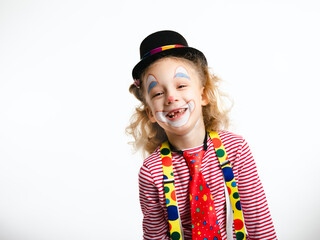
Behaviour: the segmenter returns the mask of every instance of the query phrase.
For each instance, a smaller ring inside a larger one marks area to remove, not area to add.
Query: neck
[[[205,127],[203,121],[200,121],[192,130],[186,133],[180,135],[174,134],[167,134],[169,142],[176,150],[180,150],[192,148],[202,145],[205,137],[206,132]]]

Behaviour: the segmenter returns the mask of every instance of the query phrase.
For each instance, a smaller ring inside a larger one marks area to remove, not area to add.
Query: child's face
[[[207,101],[203,94],[204,87],[200,83],[199,75],[191,64],[186,61],[173,58],[165,58],[159,60],[150,66],[146,71],[142,80],[144,87],[144,95],[146,100],[148,117],[153,122],[157,122],[165,131],[167,135],[171,133],[178,134],[186,133],[194,128],[199,121],[203,122],[202,113],[202,106],[206,105]]]

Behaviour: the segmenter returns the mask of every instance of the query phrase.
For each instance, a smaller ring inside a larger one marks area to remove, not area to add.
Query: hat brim
[[[181,47],[177,48],[174,48],[170,49],[160,52],[156,53],[141,60],[133,69],[132,73],[133,79],[139,79],[144,70],[154,62],[162,58],[167,56],[184,57],[187,55],[185,54],[190,54],[199,58],[202,58],[205,62],[207,65],[207,60],[202,52],[194,48],[188,47]]]

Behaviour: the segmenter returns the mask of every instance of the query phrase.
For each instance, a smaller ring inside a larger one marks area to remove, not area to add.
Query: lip
[[[178,119],[184,115],[188,109],[189,107],[187,103],[185,106],[172,110],[166,114],[166,112],[162,112],[165,114],[167,119],[172,121]],[[176,112],[177,114],[177,116],[170,117],[171,114],[175,114]],[[180,112],[182,114],[177,113]]]
[[[192,112],[193,112],[194,108],[194,104],[193,100],[190,100],[187,104],[183,106],[172,110],[168,112],[156,112],[156,118],[161,122],[167,123],[173,127],[180,127],[186,124],[188,121]],[[185,110],[176,116],[171,118],[167,115],[178,111],[182,111],[180,110]]]

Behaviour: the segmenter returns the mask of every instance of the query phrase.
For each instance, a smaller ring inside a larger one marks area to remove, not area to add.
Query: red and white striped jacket
[[[248,145],[242,137],[226,131],[220,131],[219,135],[223,143],[232,167],[238,187],[247,233],[247,239],[262,239],[266,240],[273,239],[277,239],[264,191],[258,175],[255,163]],[[149,157],[145,159],[139,175],[139,186],[140,202],[143,215],[143,239],[153,240],[162,239],[171,239],[168,237],[169,231],[165,197],[163,185],[163,177],[161,155],[158,147]],[[221,235],[223,240],[227,240],[226,231],[226,201],[223,175],[210,138],[207,139],[208,148],[202,161],[202,173],[209,186],[214,199],[217,216],[221,229]],[[192,239],[191,220],[191,215],[189,197],[189,171],[188,166],[181,154],[172,151],[172,159],[175,183],[176,194],[178,202],[178,206],[185,239]],[[203,145],[190,150],[196,152],[201,150]],[[235,239],[235,232],[233,238]]]

